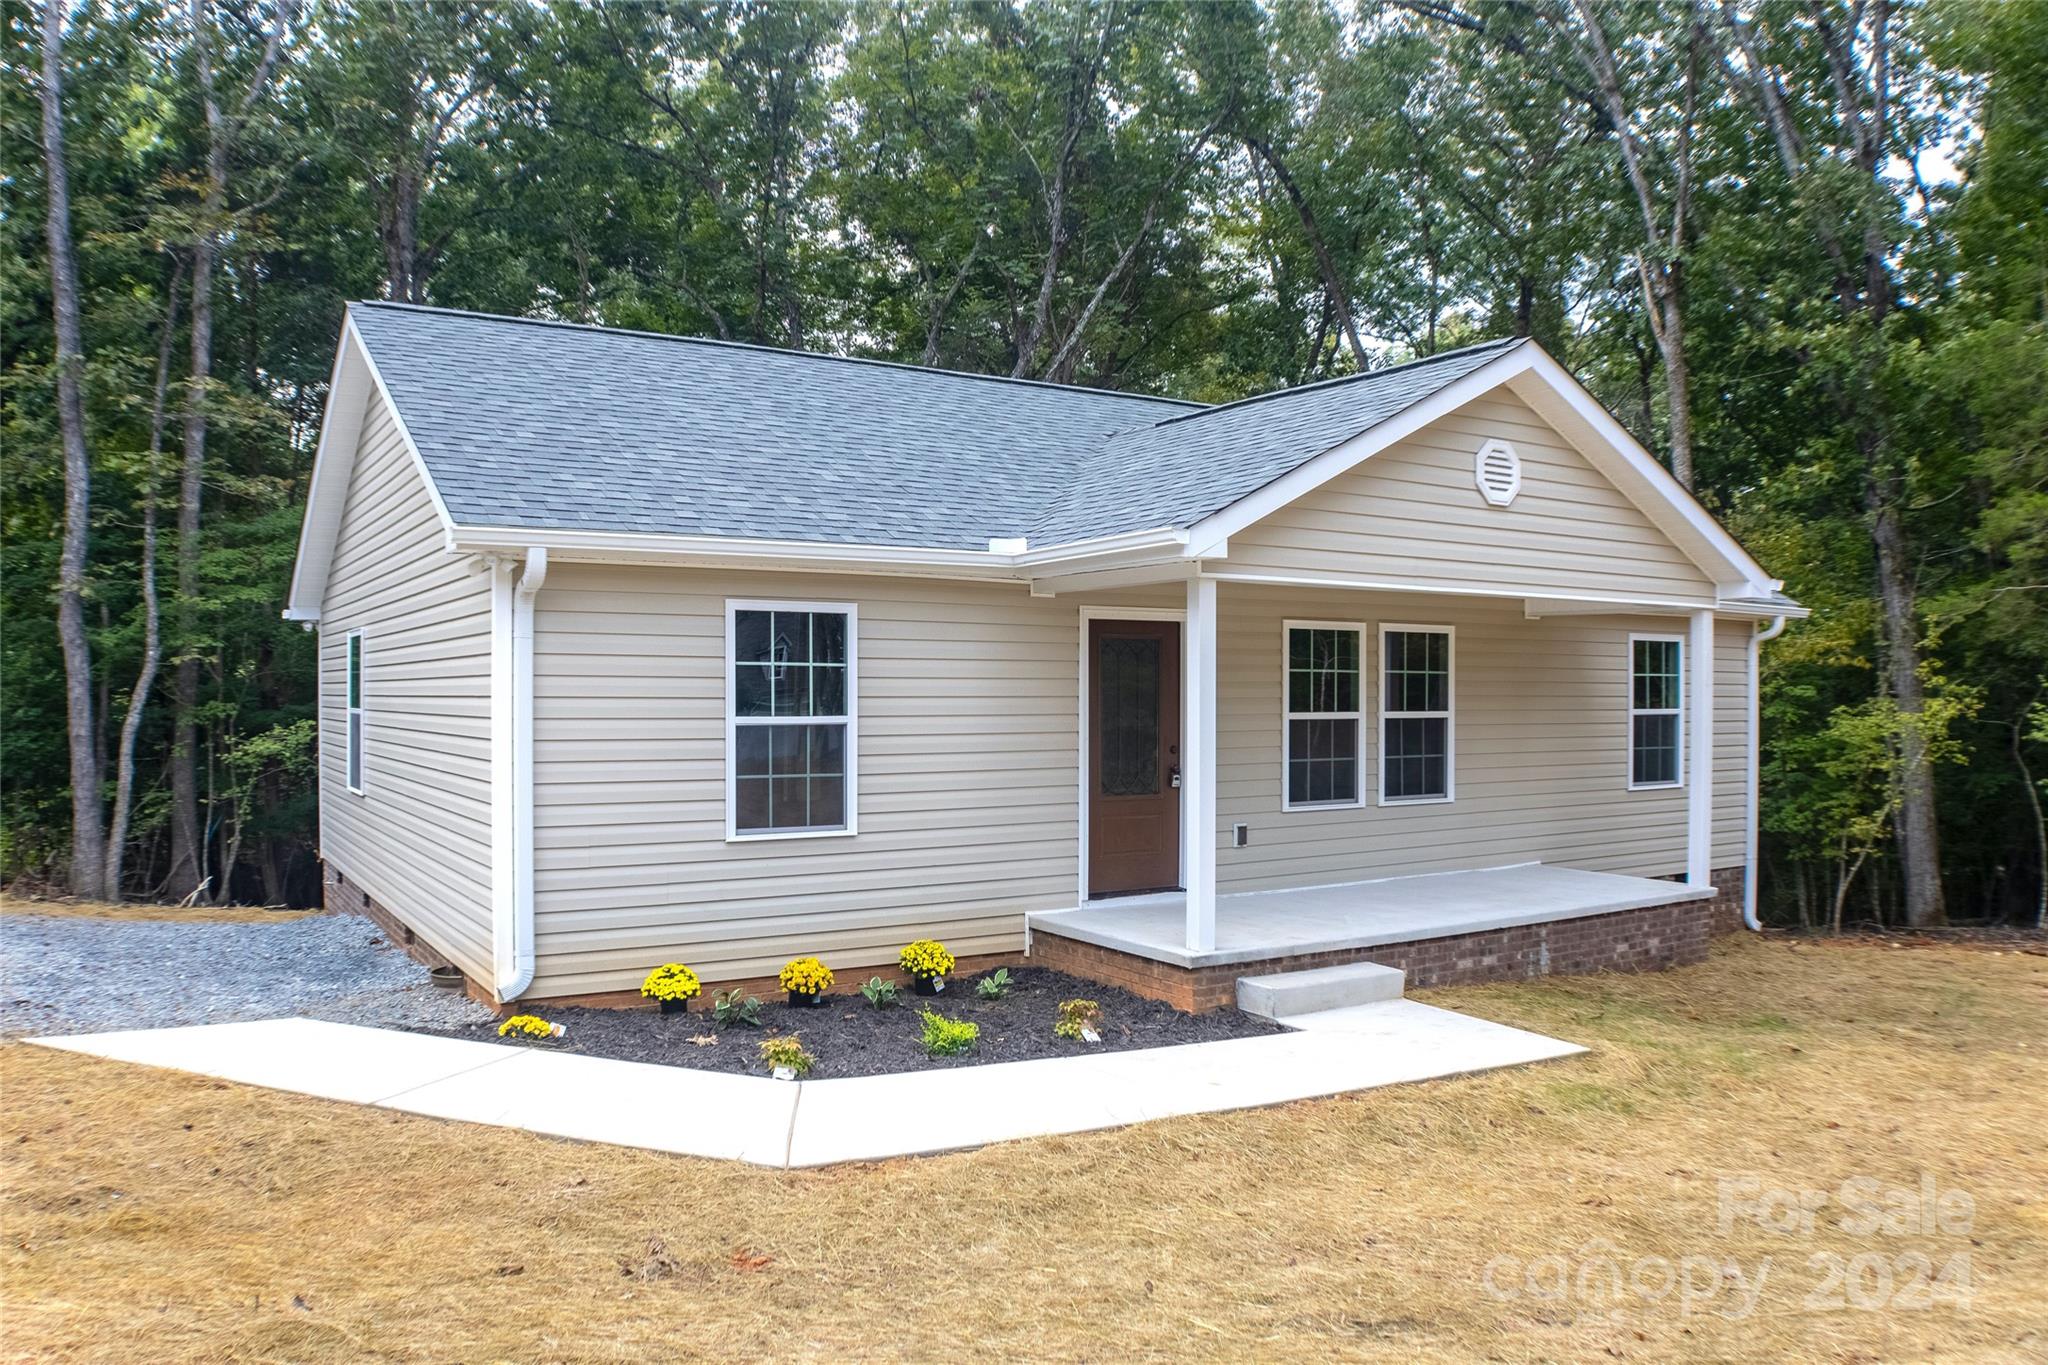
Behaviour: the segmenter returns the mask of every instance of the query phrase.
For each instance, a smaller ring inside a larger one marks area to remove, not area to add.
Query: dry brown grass
[[[158,921],[192,923],[244,923],[273,922],[297,919],[322,912],[316,910],[273,910],[262,907],[184,907],[147,903],[107,903],[69,899],[43,899],[13,895],[0,895],[0,915],[29,915],[133,921]]]
[[[2040,1359],[2048,1350],[2048,1062],[2042,1037],[2048,960],[1941,948],[1891,952],[1741,941],[1690,971],[1434,993],[1433,1001],[1591,1043],[1594,1055],[1483,1077],[871,1166],[791,1174],[554,1141],[294,1097],[16,1045],[3,1048],[4,1349],[23,1357],[353,1359],[932,1358],[985,1353],[999,1358]],[[1754,1315],[1732,1321],[1733,1293],[1686,1315],[1675,1302],[1491,1297],[1482,1278],[1492,1258],[1567,1254],[1602,1238],[1620,1258],[1703,1256],[1771,1269]],[[1976,1199],[1968,1236],[1851,1237],[1825,1208],[1811,1237],[1717,1222],[1718,1179],[1754,1173],[1783,1186],[1833,1189],[1852,1175],[1915,1187],[1925,1174]],[[1969,1253],[1974,1304],[1917,1311],[1809,1310],[1813,1253]]]

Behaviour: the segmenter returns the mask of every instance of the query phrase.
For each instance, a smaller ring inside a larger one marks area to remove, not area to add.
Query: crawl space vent
[[[1521,483],[1521,463],[1513,447],[1504,441],[1492,440],[1482,446],[1475,456],[1475,483],[1487,502],[1497,507],[1506,507],[1513,502],[1519,491]]]

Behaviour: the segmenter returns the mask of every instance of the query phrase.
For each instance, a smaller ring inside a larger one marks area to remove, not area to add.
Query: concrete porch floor
[[[1033,934],[1044,932],[1184,968],[1214,967],[1291,956],[1424,940],[1708,899],[1715,892],[1674,882],[1533,863],[1508,867],[1409,876],[1294,889],[1220,895],[1216,902],[1216,948],[1192,954],[1185,947],[1185,896],[1176,892],[1117,899],[1073,909],[1031,913],[1027,920]]]

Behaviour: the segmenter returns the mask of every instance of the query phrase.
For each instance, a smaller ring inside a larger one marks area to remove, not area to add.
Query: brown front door
[[[1179,883],[1180,624],[1170,621],[1091,620],[1089,630],[1089,883],[1092,896],[1175,888]]]

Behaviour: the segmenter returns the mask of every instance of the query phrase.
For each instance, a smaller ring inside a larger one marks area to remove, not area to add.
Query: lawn
[[[1743,940],[1684,972],[1431,992],[1423,999],[1589,1044],[1592,1055],[1486,1076],[873,1166],[787,1173],[572,1144],[293,1097],[18,1045],[0,1048],[5,1237],[0,1349],[19,1357],[558,1360],[670,1357],[1017,1358],[2041,1359],[2048,1351],[2048,957],[2022,952]],[[1852,1195],[1934,1197],[1886,1227],[1862,1227],[1842,1188]]]

